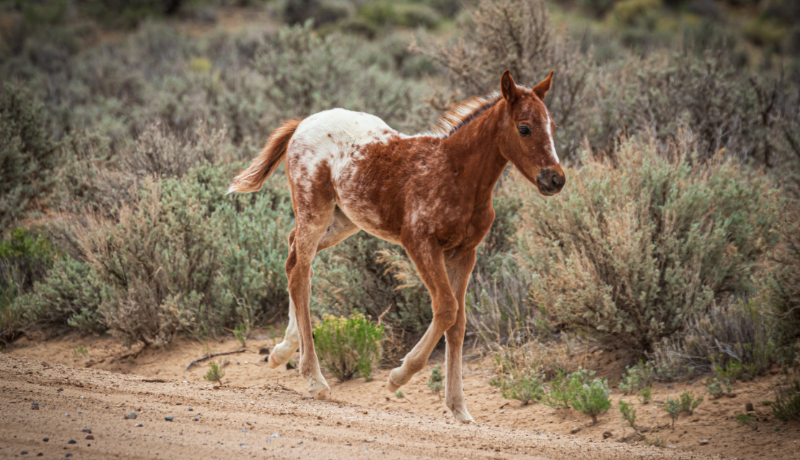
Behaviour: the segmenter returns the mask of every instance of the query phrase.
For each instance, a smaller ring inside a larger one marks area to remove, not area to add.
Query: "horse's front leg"
[[[418,372],[424,368],[431,353],[444,332],[448,330],[456,323],[459,305],[451,289],[442,249],[435,236],[424,235],[419,237],[413,236],[403,239],[404,246],[419,272],[432,297],[433,321],[423,336],[417,344],[405,357],[401,366],[392,370],[387,383],[388,389],[393,392],[398,390],[400,386],[404,385]]]
[[[452,290],[458,302],[458,311],[455,324],[446,331],[446,377],[445,402],[452,412],[456,420],[466,423],[475,421],[467,410],[462,385],[462,350],[466,325],[465,306],[465,295],[471,273],[474,267],[476,256],[476,249],[469,250],[457,249],[446,260],[447,272]]]

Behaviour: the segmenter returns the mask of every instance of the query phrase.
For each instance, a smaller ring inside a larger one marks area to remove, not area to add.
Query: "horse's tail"
[[[226,194],[235,193],[245,193],[254,192],[260,190],[263,184],[279,165],[283,160],[286,154],[289,142],[301,121],[297,119],[286,121],[271,134],[265,146],[258,156],[247,169],[239,173],[233,180]]]

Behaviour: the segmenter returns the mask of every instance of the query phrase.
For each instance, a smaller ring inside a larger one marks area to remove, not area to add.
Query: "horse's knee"
[[[449,329],[456,324],[459,316],[458,305],[456,299],[451,297],[440,299],[434,310],[434,316],[433,320],[435,324],[445,330]]]

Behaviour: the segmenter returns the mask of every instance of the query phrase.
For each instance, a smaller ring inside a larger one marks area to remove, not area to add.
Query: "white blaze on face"
[[[549,113],[547,117],[546,130],[549,138],[550,144],[550,151],[553,158],[556,163],[560,164],[559,158],[558,158],[555,147],[552,132],[551,125],[551,121]]]

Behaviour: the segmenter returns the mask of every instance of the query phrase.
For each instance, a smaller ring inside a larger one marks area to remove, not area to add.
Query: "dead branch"
[[[218,356],[227,355],[231,354],[244,352],[247,348],[242,348],[233,351],[214,353],[210,353],[189,363],[186,367],[186,372],[193,366],[201,362]]]

